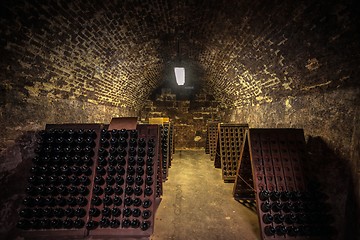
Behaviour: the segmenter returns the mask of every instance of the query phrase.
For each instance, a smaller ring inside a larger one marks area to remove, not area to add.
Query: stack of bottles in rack
[[[99,124],[98,129],[51,129],[40,132],[36,153],[26,189],[26,194],[19,215],[18,228],[26,231],[35,232],[40,229],[42,234],[59,230],[71,232],[78,230],[81,237],[105,229],[111,229],[119,231],[119,235],[131,229],[133,235],[136,230],[150,235],[154,224],[155,198],[160,195],[156,192],[161,190],[157,185],[158,157],[159,138],[158,133],[158,126],[153,127],[139,126],[143,128],[141,137],[138,130],[114,129],[109,131],[105,128],[101,129]]]

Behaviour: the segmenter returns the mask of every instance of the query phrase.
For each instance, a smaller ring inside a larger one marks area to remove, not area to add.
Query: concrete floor
[[[213,163],[209,159],[209,155],[205,154],[203,150],[179,150],[174,154],[171,168],[169,170],[169,177],[163,186],[164,194],[160,205],[155,216],[156,217],[154,229],[154,233],[150,240],[163,240],[167,239],[186,240],[206,239],[207,240],[223,239],[230,240],[251,240],[260,239],[258,219],[256,212],[244,206],[235,200],[232,196],[233,183],[224,183],[221,177],[221,169],[215,169]]]

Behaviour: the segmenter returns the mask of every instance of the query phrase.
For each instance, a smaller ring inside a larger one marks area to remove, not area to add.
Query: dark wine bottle
[[[125,174],[125,169],[123,167],[119,166],[120,167],[116,167],[116,171],[118,175],[122,175],[121,176]]]
[[[101,209],[101,213],[103,217],[111,217],[111,209],[107,207],[105,207],[102,211]]]
[[[130,217],[132,214],[132,210],[129,208],[125,208],[123,211],[124,218],[125,217]]]
[[[135,173],[136,172],[134,167],[133,166],[129,166],[127,169],[127,174],[130,175],[134,175]]]
[[[149,219],[151,216],[152,215],[150,210],[144,210],[142,213],[143,220],[144,219]]]
[[[128,197],[126,197],[124,201],[125,206],[130,206],[134,203],[133,202],[132,198]]]
[[[142,188],[138,186],[137,185],[134,189],[134,194],[137,196],[141,196],[143,192]]]
[[[274,217],[274,222],[277,224],[282,224],[284,221],[284,216],[280,214],[275,214]]]
[[[110,164],[109,169],[110,167],[114,168],[114,166],[116,166],[118,162],[117,161],[117,157],[115,156],[111,156],[108,158],[109,166]]]
[[[106,217],[102,217],[99,224],[101,228],[105,228],[109,227],[110,223],[110,220],[107,218]]]
[[[133,193],[133,188],[131,186],[127,186],[125,189],[125,193],[129,196],[131,196]]]
[[[115,129],[113,129],[109,132],[111,133],[111,137],[114,138],[119,138],[120,137],[120,133],[119,130]]]
[[[140,221],[137,219],[133,219],[131,222],[131,227],[134,228],[139,228],[140,226]]]
[[[118,164],[121,166],[125,166],[126,165],[126,161],[124,157],[125,156],[119,156],[118,160]]]
[[[297,217],[296,215],[291,213],[292,214],[286,214],[285,217],[285,222],[288,224],[293,224],[297,222]]]
[[[149,199],[145,199],[143,202],[143,208],[149,208],[152,204],[151,200]]]
[[[96,175],[94,180],[95,184],[99,185],[100,186],[104,184],[105,182],[104,178],[102,176],[98,175]]]
[[[93,198],[92,196],[91,203],[96,206],[100,206],[102,202],[101,198],[98,196],[94,196]]]
[[[65,198],[61,196],[59,196],[56,200],[56,204],[61,207],[62,207],[66,206],[67,202]]]
[[[114,192],[118,195],[122,195],[123,193],[123,187],[122,189],[121,185],[116,185],[114,189]]]
[[[107,185],[113,185],[115,182],[114,178],[111,176],[107,176],[105,182],[106,180]]]
[[[147,166],[146,169],[146,173],[148,176],[152,176],[154,174],[153,167],[151,166]]]
[[[282,203],[281,203],[277,201],[275,202],[273,202],[271,206],[272,211],[277,212],[281,211],[283,208],[283,207]]]
[[[120,221],[116,219],[112,219],[110,222],[110,227],[113,228],[118,228],[120,225]]]
[[[89,191],[87,187],[85,186],[80,186],[78,190],[79,190],[79,193],[83,196],[87,196],[89,193]]]
[[[110,132],[106,129],[102,129],[101,132],[101,138],[109,139],[111,136]]]
[[[93,193],[98,196],[99,196],[103,194],[103,190],[99,185],[95,185],[93,189]]]
[[[135,179],[135,184],[138,186],[142,186],[144,182],[141,176],[137,176]]]
[[[119,217],[121,214],[121,210],[119,208],[115,207],[111,209],[111,212],[112,216],[117,217]]]
[[[85,197],[81,196],[77,198],[77,205],[81,207],[85,207],[87,205],[88,201]]]
[[[286,234],[287,232],[287,228],[285,226],[281,225],[277,225],[275,229],[276,230],[276,234],[280,236],[282,236]]]
[[[140,217],[141,215],[141,210],[138,208],[134,208],[132,212],[133,217]]]
[[[135,181],[133,176],[127,176],[126,181],[127,185],[133,185]]]
[[[149,221],[143,221],[140,226],[141,230],[145,231],[150,228],[151,224]]]
[[[122,202],[122,198],[118,196],[115,196],[114,199],[114,205],[117,206],[121,206]]]
[[[146,161],[146,165],[149,166],[153,166],[154,162],[153,163],[153,158],[152,157],[148,157]]]
[[[129,141],[129,146],[135,148],[137,147],[137,142],[136,138],[131,138]]]
[[[138,141],[138,146],[144,148],[146,147],[146,142],[144,138],[139,138]]]
[[[67,219],[64,220],[63,225],[65,229],[69,229],[73,228],[74,223],[72,219],[67,218]]]
[[[133,201],[133,205],[136,207],[138,207],[142,205],[142,200],[139,198],[135,198]]]
[[[101,138],[100,141],[100,146],[103,148],[108,148],[110,145],[110,143],[108,139],[106,138]]]
[[[75,197],[74,196],[70,196],[67,200],[67,204],[70,206],[72,206],[72,207],[77,205],[77,202]]]
[[[78,218],[83,218],[86,214],[86,212],[84,208],[77,208],[75,211],[75,216],[80,217]]]
[[[22,209],[19,213],[19,216],[23,218],[32,218],[33,214],[33,213],[32,209],[28,208],[24,208],[26,209]]]
[[[106,171],[104,167],[98,166],[96,168],[96,173],[99,175],[104,176],[106,173]]]
[[[74,222],[74,227],[78,229],[82,228],[82,226],[83,228],[85,224],[84,220],[77,218]]]
[[[88,230],[95,230],[98,226],[99,225],[97,221],[91,220],[87,222],[86,227]]]
[[[114,192],[113,188],[110,186],[106,186],[104,190],[107,195],[112,195]]]
[[[61,218],[65,216],[65,212],[64,209],[60,208],[55,208],[53,211],[55,217],[57,218]]]
[[[94,217],[98,217],[100,214],[100,210],[97,208],[92,207],[91,209],[90,207],[89,214],[90,216]]]
[[[151,176],[147,176],[145,181],[147,186],[151,186],[153,183],[153,178]]]
[[[263,190],[259,192],[259,198],[261,201],[265,201],[269,199],[270,194],[267,190]]]
[[[69,218],[71,218],[75,216],[75,210],[72,208],[66,208],[65,211],[65,216]]]
[[[271,226],[265,226],[264,231],[266,236],[274,236],[276,232],[275,228]]]
[[[113,201],[111,197],[107,195],[106,194],[103,200],[105,206],[109,206],[113,204]]]
[[[262,221],[266,224],[271,224],[272,223],[274,219],[272,215],[270,214],[264,214],[262,219],[264,220]]]
[[[154,193],[153,192],[152,188],[148,187],[146,187],[144,191],[144,193],[146,196],[150,196]]]
[[[129,228],[131,224],[131,221],[128,219],[123,219],[122,222],[122,227],[125,228]]]
[[[130,155],[129,159],[128,157],[128,162],[129,166],[134,166],[136,163],[136,158],[135,160],[134,155]]]

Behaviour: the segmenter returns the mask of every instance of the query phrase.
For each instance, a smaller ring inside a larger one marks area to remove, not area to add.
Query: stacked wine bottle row
[[[94,171],[94,161],[96,158],[96,145],[100,130],[100,125],[86,125],[79,128],[75,125],[69,125],[60,129],[54,129],[50,128],[45,131],[40,131],[38,139],[38,146],[35,151],[36,155],[33,160],[33,164],[30,170],[31,174],[28,180],[29,184],[26,188],[26,196],[23,201],[23,208],[19,211],[20,219],[17,226],[21,229],[27,230],[26,235],[33,234],[45,235],[49,233],[53,233],[57,235],[72,235],[85,236],[86,227],[85,229],[90,202],[92,176]]]
[[[158,167],[159,131],[158,125],[138,125],[136,130],[114,129],[109,131],[101,125],[94,124],[82,125],[70,125],[47,125],[46,130],[40,132],[39,141],[29,179],[29,185],[26,189],[27,194],[23,202],[24,207],[20,210],[18,226],[27,237],[50,236],[71,236],[81,238],[90,235],[105,236],[112,235],[137,237],[138,236],[150,236],[153,230],[154,220],[154,213],[159,202],[157,197],[162,190],[157,184]]]
[[[303,129],[251,129],[246,133],[244,148],[242,152],[238,174],[234,187],[234,195],[235,199],[247,199],[253,196],[250,192],[252,187],[255,193],[255,196],[261,231],[262,239],[282,239],[286,238],[309,239],[323,237],[331,231],[328,220],[330,218],[323,203],[319,199],[319,193],[315,191],[308,191],[303,175],[301,159],[306,155]],[[249,176],[249,172],[245,169],[251,165],[252,171],[252,177]]]
[[[216,122],[209,122],[207,127],[208,135],[209,149],[210,159],[211,161],[215,161],[216,150],[216,146],[218,138],[218,123]]]
[[[158,125],[138,125],[137,130],[119,130],[113,129],[110,131],[102,130],[95,177],[89,214],[89,220],[87,224],[90,236],[149,236],[152,234],[154,222],[154,214],[156,202],[157,181],[158,137]]]
[[[222,177],[225,182],[234,182],[235,180],[237,168],[240,157],[240,152],[243,147],[245,136],[245,132],[248,128],[248,124],[231,124],[219,123],[218,128],[219,137],[218,139],[221,163]]]
[[[169,171],[169,159],[171,154],[170,151],[169,138],[170,134],[169,132],[169,128],[168,124],[162,124],[161,126],[160,124],[161,134],[161,153],[162,161],[161,159],[162,165],[162,175],[163,181],[166,181],[168,176]]]
[[[166,125],[168,125],[169,131],[169,167],[170,169],[171,165],[173,159],[173,155],[175,152],[174,134],[174,125],[170,122]]]

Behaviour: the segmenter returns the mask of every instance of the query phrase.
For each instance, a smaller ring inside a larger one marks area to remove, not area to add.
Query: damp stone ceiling
[[[355,80],[359,74],[359,10],[354,1],[310,1],[208,0],[120,0],[82,1],[78,0],[38,1],[18,1],[2,0],[0,9],[1,63],[1,88],[6,90],[7,98],[13,97],[12,92],[23,97],[42,97],[58,99],[73,99],[97,104],[131,108],[139,110],[155,89],[165,85],[171,79],[172,67],[179,61],[185,66],[192,91],[211,93],[222,106],[239,107],[243,105],[275,101],[282,96],[295,96],[316,91],[327,91],[359,85]]]

